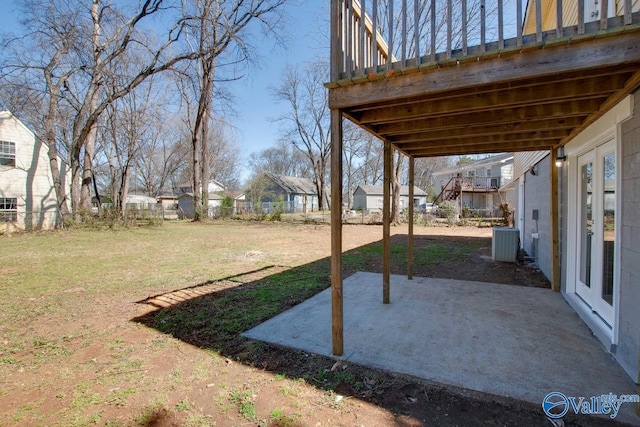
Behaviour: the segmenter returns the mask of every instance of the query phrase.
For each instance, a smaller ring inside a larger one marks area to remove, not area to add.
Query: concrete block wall
[[[527,171],[525,179],[524,236],[523,248],[529,255],[533,255],[533,246],[535,243],[532,237],[532,233],[538,233],[539,237],[538,240],[536,257],[537,264],[542,273],[550,280],[551,274],[551,252],[550,219],[550,156],[548,156],[535,165],[534,169],[537,174],[534,175]],[[538,210],[538,221],[532,219],[534,210]]]
[[[622,125],[621,170],[619,175],[622,180],[621,185],[622,194],[621,231],[620,278],[620,305],[619,342],[616,352],[616,359],[635,380],[640,384],[640,313],[638,309],[640,305],[640,90],[634,94],[634,115]]]

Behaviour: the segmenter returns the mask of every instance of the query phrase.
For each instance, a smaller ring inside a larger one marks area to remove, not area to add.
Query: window
[[[13,222],[17,221],[17,198],[0,198],[0,221],[5,222]]]
[[[383,199],[381,198],[377,198],[377,204],[378,206],[382,206]]]
[[[0,141],[0,166],[8,166],[15,167],[15,143],[6,141]]]

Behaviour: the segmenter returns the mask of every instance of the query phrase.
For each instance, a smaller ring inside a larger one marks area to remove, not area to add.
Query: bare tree
[[[23,25],[29,37],[16,38],[12,36],[3,40],[3,61],[1,65],[2,87],[5,94],[5,99],[10,100],[13,111],[27,118],[30,123],[36,127],[37,133],[43,136],[48,148],[48,156],[58,208],[63,222],[69,220],[70,212],[67,197],[67,189],[63,187],[63,178],[60,173],[66,169],[60,154],[62,140],[68,139],[69,134],[64,132],[65,113],[70,111],[61,105],[62,96],[68,89],[68,80],[79,70],[77,50],[80,31],[77,23],[79,13],[64,2],[31,0],[22,2]]]
[[[276,119],[282,124],[282,140],[291,142],[295,148],[304,153],[312,167],[314,181],[319,201],[319,208],[324,210],[324,205],[329,158],[331,149],[329,120],[328,95],[323,85],[326,78],[326,67],[310,64],[304,69],[292,68],[288,71],[279,87],[274,90],[275,98],[288,104],[289,111]]]
[[[252,153],[249,157],[249,164],[253,177],[259,176],[260,174],[268,172],[277,175],[302,177],[305,178],[312,178],[311,167],[305,155],[299,150],[284,141],[280,141],[276,146],[267,148],[255,153]]]
[[[430,157],[428,158],[419,158],[415,160],[415,182],[416,186],[424,190],[433,197],[440,192],[439,183],[433,183],[433,174],[448,167],[452,164],[450,157]]]
[[[37,71],[43,72],[48,64],[52,64],[52,82],[44,89],[48,98],[63,100],[75,109],[70,133],[70,160],[72,175],[72,203],[77,219],[81,208],[88,211],[91,207],[91,188],[93,184],[93,159],[95,155],[95,142],[98,120],[107,107],[133,90],[151,76],[171,68],[182,62],[195,60],[203,55],[209,55],[211,51],[194,50],[188,43],[183,43],[184,28],[199,17],[186,14],[182,15],[179,8],[170,7],[172,0],[141,0],[133,4],[103,0],[81,0],[70,2],[62,0],[21,0],[22,12],[25,19],[25,37],[13,41],[22,47],[15,52],[43,52],[41,57],[29,55],[15,56],[11,64],[5,64],[4,70],[13,73]],[[256,17],[248,8],[263,7],[267,1],[252,1],[250,7],[245,1],[237,0],[238,24],[245,25]],[[155,37],[149,26],[140,31],[151,16],[163,15],[154,22],[168,23],[161,38]],[[127,59],[126,54],[133,51],[139,60],[138,66],[127,73],[113,73],[114,70],[122,71]],[[219,25],[229,29],[230,40],[237,38],[239,28],[222,19]],[[56,108],[42,110],[41,115],[49,117]],[[48,43],[54,47],[44,49]],[[66,19],[51,19],[60,16]],[[45,118],[42,123],[51,122]]]
[[[139,155],[135,157],[136,167],[135,177],[137,185],[149,196],[157,197],[165,192],[169,192],[178,185],[182,171],[188,169],[190,148],[186,137],[180,133],[178,121],[174,118],[169,118],[157,124],[149,138],[144,141],[140,149]]]
[[[191,133],[192,148],[194,201],[195,221],[200,219],[208,198],[207,186],[202,184],[210,175],[209,149],[205,139],[209,136],[214,100],[214,84],[219,68],[239,66],[248,62],[252,56],[252,50],[243,36],[252,22],[262,24],[263,29],[277,36],[276,30],[281,20],[279,9],[287,0],[197,0],[183,3],[183,14],[194,18],[187,21],[187,26],[190,44],[194,52],[198,53],[198,61],[196,67],[190,73],[197,102],[190,129]]]
[[[159,85],[155,84],[154,79],[150,78],[125,96],[115,101],[107,107],[103,116],[99,145],[103,150],[108,161],[110,181],[109,186],[111,190],[113,204],[120,216],[124,217],[126,213],[126,201],[132,176],[132,170],[141,156],[141,149],[147,144],[154,144],[162,132],[163,115],[158,106],[165,104],[166,96],[163,90],[159,90]]]
[[[206,141],[208,168],[210,172],[210,177],[222,183],[228,188],[238,188],[240,184],[240,155],[234,129],[230,124],[216,117],[212,121],[213,125],[210,129]]]
[[[358,174],[361,180],[364,185],[376,185],[383,180],[383,143],[369,133],[365,133],[361,150],[361,157],[362,161],[358,170]]]

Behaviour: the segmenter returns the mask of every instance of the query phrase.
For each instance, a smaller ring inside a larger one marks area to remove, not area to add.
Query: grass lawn
[[[197,223],[177,222],[155,227],[108,230],[78,230],[0,236],[1,279],[0,322],[0,425],[191,425],[195,426],[255,424],[288,425],[336,425],[326,420],[347,419],[357,412],[372,420],[394,420],[394,413],[363,401],[336,399],[336,391],[347,386],[352,393],[375,389],[383,383],[382,376],[330,370],[333,362],[298,352],[286,352],[240,338],[239,334],[329,286],[330,227],[326,225],[229,222]],[[360,270],[379,271],[381,255],[380,226],[346,226],[344,236],[344,275]],[[486,239],[471,238],[453,246],[445,240],[434,240],[416,247],[416,268],[433,269],[438,265],[466,259],[486,244]],[[184,289],[203,294],[160,309],[152,303],[157,296]],[[392,247],[393,272],[403,273],[406,247],[401,236],[395,236]],[[392,230],[399,234],[406,232],[402,227]]]

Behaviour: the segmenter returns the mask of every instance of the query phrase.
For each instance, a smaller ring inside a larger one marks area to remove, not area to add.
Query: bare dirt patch
[[[0,319],[0,425],[123,425],[194,426],[277,425],[306,426],[367,425],[433,426],[476,425],[544,425],[548,422],[537,405],[463,390],[351,364],[336,364],[334,360],[241,338],[240,333],[329,286],[329,227],[322,225],[260,224],[227,222],[210,224],[169,224],[157,229],[123,231],[116,233],[80,232],[18,237],[1,241],[0,252],[11,273],[0,287],[5,294]],[[511,264],[497,264],[485,259],[491,254],[490,229],[416,227],[416,275],[477,280],[523,286],[548,286],[538,271]],[[379,271],[381,226],[348,226],[344,228],[345,276],[357,270]],[[406,227],[393,228],[393,273],[405,274]],[[52,268],[60,261],[47,245],[56,248],[61,238],[82,256],[70,257],[63,269]],[[31,250],[30,256],[40,259],[40,267],[25,266],[12,254]],[[595,425],[606,421],[585,418],[568,420],[566,425]]]

